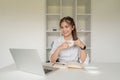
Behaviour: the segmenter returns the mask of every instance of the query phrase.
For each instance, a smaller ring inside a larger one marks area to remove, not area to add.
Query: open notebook
[[[56,63],[52,66],[55,68],[67,69],[65,68],[69,69],[67,68],[80,69],[84,69],[84,66],[81,64],[77,62],[70,62],[64,63],[66,62],[62,63],[64,62],[58,62],[60,63]]]

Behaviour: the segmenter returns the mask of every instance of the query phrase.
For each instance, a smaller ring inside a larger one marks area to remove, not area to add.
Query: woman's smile
[[[71,33],[73,29],[72,28],[68,23],[64,22],[62,22],[61,25],[61,32],[63,36],[68,36],[73,35]]]

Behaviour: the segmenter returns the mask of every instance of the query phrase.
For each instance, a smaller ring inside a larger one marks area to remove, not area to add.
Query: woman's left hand
[[[74,40],[74,45],[78,46],[82,48],[86,45],[79,39],[75,41]]]

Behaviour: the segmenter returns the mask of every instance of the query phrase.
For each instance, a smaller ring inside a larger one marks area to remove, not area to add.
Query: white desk
[[[61,69],[52,74],[51,73],[48,77],[49,80],[120,80],[120,63],[106,63],[108,64],[104,63],[100,63],[102,64],[91,64],[85,67],[87,68],[85,70],[75,69]]]
[[[40,80],[41,77],[40,76],[29,73],[24,72],[17,69],[16,68],[14,64],[9,66],[8,66],[2,69],[0,69],[0,80]]]
[[[91,64],[85,67],[85,69],[60,69],[54,72],[53,72],[46,76],[47,78],[47,80],[120,80],[120,63],[101,63],[97,64]],[[24,72],[16,71],[15,68],[11,68],[11,66],[9,69],[7,68],[3,70],[0,70],[0,80],[39,80],[40,77],[39,76],[25,73]],[[12,75],[10,74],[12,70],[13,73],[17,73],[16,75]],[[7,77],[9,78],[6,78]]]

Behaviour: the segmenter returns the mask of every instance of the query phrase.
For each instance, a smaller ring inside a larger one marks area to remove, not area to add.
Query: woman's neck
[[[72,38],[73,40],[72,35],[68,36],[64,36],[64,39],[67,40],[72,40]]]

